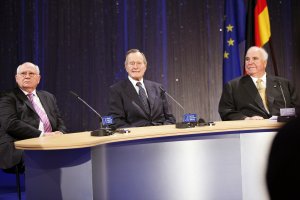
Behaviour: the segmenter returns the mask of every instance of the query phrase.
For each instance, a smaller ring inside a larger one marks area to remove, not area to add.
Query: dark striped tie
[[[143,105],[144,105],[145,111],[148,113],[146,114],[150,114],[149,102],[148,101],[146,93],[143,87],[142,86],[141,82],[137,82],[136,85],[138,86],[139,90],[139,96]]]

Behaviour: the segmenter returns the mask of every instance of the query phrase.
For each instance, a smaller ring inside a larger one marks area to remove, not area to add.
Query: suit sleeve
[[[230,83],[226,83],[223,89],[223,90],[219,104],[219,112],[220,116],[223,121],[236,120],[242,120],[246,118],[248,116],[246,116],[241,112],[237,110],[233,96],[233,88],[231,84]]]
[[[114,123],[113,127],[117,128],[124,127],[130,127],[130,125],[126,120],[127,116],[124,109],[123,104],[122,96],[121,95],[115,88],[111,87],[109,89],[109,115],[113,117]]]
[[[6,133],[19,140],[24,139],[39,137],[41,133],[42,132],[32,125],[31,126],[32,122],[30,123],[27,122],[23,120],[21,120],[19,116],[26,115],[22,112],[19,111],[22,110],[25,105],[20,105],[16,103],[16,99],[11,96],[7,95],[6,95],[2,97],[1,96],[0,103],[0,122],[1,126],[4,130]],[[32,120],[34,118],[30,118],[28,121]],[[17,106],[19,107],[17,110]]]

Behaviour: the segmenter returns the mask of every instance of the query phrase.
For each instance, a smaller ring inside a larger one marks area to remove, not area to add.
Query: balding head
[[[268,55],[266,51],[263,48],[254,46],[249,48],[246,54],[245,61],[245,70],[247,74],[253,77],[260,78],[265,74],[266,67],[267,63]]]
[[[33,64],[34,63],[26,62],[18,66],[16,76],[15,74],[16,81],[20,89],[30,93],[35,90],[40,81],[40,72],[38,66]]]

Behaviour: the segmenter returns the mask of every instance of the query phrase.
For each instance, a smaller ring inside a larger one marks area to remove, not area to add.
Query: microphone
[[[180,122],[176,123],[176,128],[191,128],[196,126],[197,124],[197,116],[196,114],[184,114],[184,122]],[[185,113],[185,110],[183,106],[177,101],[167,92],[160,86],[159,87],[162,91],[164,93],[174,101],[183,111]]]
[[[78,96],[80,95],[78,95],[72,91],[68,91],[79,100],[90,109],[99,117],[100,121],[100,128],[103,128],[102,121],[102,116],[94,109],[87,103],[81,98]]]
[[[70,93],[71,94],[77,98],[79,100],[91,110],[99,117],[100,123],[100,128],[99,130],[95,130],[91,132],[91,136],[103,136],[112,135],[113,133],[110,128],[103,128],[102,120],[103,120],[102,116],[93,108],[78,95],[74,92],[73,91],[69,91]]]
[[[183,106],[177,101],[167,92],[166,93],[166,89],[165,91],[161,86],[158,87],[169,97],[183,110],[184,113],[185,111],[185,110]]]
[[[277,84],[278,83],[280,90],[282,96],[284,101],[284,108],[281,108],[280,111],[280,116],[278,116],[277,121],[280,122],[286,122],[290,121],[290,120],[295,118],[296,114],[295,112],[295,108],[287,108],[286,98],[285,97],[281,83],[281,81],[280,80],[276,80]]]
[[[281,85],[281,81],[277,80],[276,82],[277,82],[280,88],[281,94],[283,98],[284,102],[285,108],[287,108],[287,105],[285,96]]]

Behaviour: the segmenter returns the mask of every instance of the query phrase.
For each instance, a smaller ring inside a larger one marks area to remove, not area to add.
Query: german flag
[[[247,26],[246,30],[247,36],[246,49],[247,49],[252,46],[257,46],[261,47],[265,45],[269,40],[271,36],[270,22],[268,9],[267,2],[266,0],[248,0],[247,22]]]

